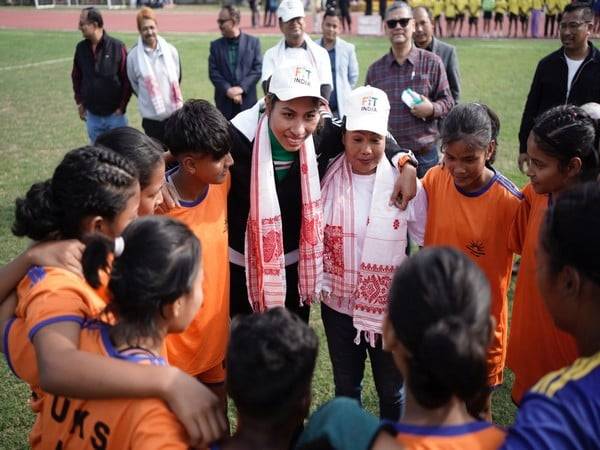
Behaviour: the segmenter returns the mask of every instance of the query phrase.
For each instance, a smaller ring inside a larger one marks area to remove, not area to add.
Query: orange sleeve
[[[28,300],[24,313],[27,334],[29,339],[32,340],[35,334],[42,328],[53,323],[61,321],[71,321],[83,323],[85,319],[91,316],[92,312],[89,306],[89,302],[84,299],[81,293],[70,289],[59,288],[55,289],[44,289],[32,295]]]
[[[186,450],[189,448],[187,442],[187,436],[183,427],[162,401],[155,399],[145,401],[150,405],[141,413],[139,423],[135,430],[131,440],[131,450],[159,449],[164,450]]]
[[[508,245],[509,243],[509,248],[512,252],[521,255],[525,241],[527,228],[531,209],[532,194],[530,185],[527,185],[523,191],[524,198],[520,203],[514,218],[509,234]]]

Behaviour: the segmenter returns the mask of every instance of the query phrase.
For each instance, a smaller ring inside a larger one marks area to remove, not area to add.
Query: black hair
[[[584,21],[589,22],[593,22],[594,18],[594,14],[591,6],[591,2],[577,1],[567,4],[564,9],[562,14],[569,13],[578,11],[582,10],[582,17]]]
[[[317,355],[318,340],[314,331],[298,317],[284,308],[275,308],[264,313],[235,318],[233,323],[227,356],[227,391],[241,414],[283,424],[299,411],[301,401],[308,395]]]
[[[185,102],[183,106],[172,114],[165,125],[165,143],[173,155],[177,156],[187,153],[193,153],[211,156],[215,161],[221,159],[231,151],[232,143],[229,127],[229,123],[217,108],[205,100],[192,99]]]
[[[434,22],[434,19],[433,14],[430,8],[426,6],[418,6],[413,9],[413,13],[419,9],[423,10],[427,15],[429,17],[430,21],[433,25]]]
[[[191,291],[199,271],[201,256],[201,247],[200,242],[187,226],[181,222],[164,216],[147,216],[136,220],[126,227],[122,235],[124,245],[122,253],[113,259],[108,287],[111,300],[107,307],[107,312],[114,314],[118,320],[118,326],[116,330],[129,345],[135,345],[135,340],[140,337],[157,338],[157,319],[163,308]],[[95,235],[87,240],[87,245],[82,258],[83,272],[88,283],[95,288],[100,286],[99,271],[107,269],[115,246],[114,241],[102,235]]]
[[[536,118],[532,131],[534,140],[540,149],[545,153],[558,160],[561,167],[566,167],[572,158],[579,157],[583,163],[580,177],[581,181],[588,181],[596,178],[600,167],[599,147],[600,131],[600,122],[593,119],[580,107],[572,105],[560,105],[546,111]]]
[[[162,143],[131,127],[120,127],[108,131],[99,136],[96,140],[96,144],[109,148],[129,161],[135,166],[138,172],[141,190],[145,188],[149,185],[154,170],[158,164],[164,164],[164,154],[165,148]]]
[[[542,229],[540,240],[541,244],[549,257],[551,271],[556,275],[564,266],[570,266],[595,283],[600,286],[600,235],[600,185],[596,182],[589,182],[580,184],[562,193],[548,209]]]
[[[409,12],[410,12],[412,18],[412,10],[411,6],[407,3],[403,1],[395,1],[387,8],[384,15],[384,19],[387,19],[391,13],[397,10],[405,9]]]
[[[85,217],[98,215],[109,220],[113,219],[124,209],[127,202],[134,192],[133,188],[138,185],[137,172],[131,163],[111,150],[100,146],[88,146],[69,151],[55,170],[51,179],[32,185],[25,197],[16,199],[15,221],[11,231],[17,236],[26,236],[34,240],[62,239],[80,238],[82,221]]]
[[[334,5],[327,7],[323,16],[323,21],[324,21],[326,17],[336,17],[341,20],[342,16],[340,11]]]
[[[103,18],[100,12],[97,8],[93,7],[87,7],[82,10],[86,12],[86,19],[88,22],[95,23],[97,27],[102,28],[103,28]]]
[[[234,23],[239,24],[241,19],[241,15],[239,10],[235,5],[231,4],[227,4],[223,6],[222,5],[222,10],[226,11],[228,12],[231,19],[233,19]]]
[[[466,255],[451,247],[433,247],[423,249],[405,261],[396,271],[389,293],[388,313],[394,332],[399,340],[409,352],[407,383],[417,402],[425,408],[433,409],[444,406],[454,395],[467,402],[478,398],[487,388],[487,368],[486,355],[491,332],[490,311],[490,289],[484,274]]]
[[[458,141],[464,141],[470,146],[475,146],[481,149],[486,149],[492,141],[496,141],[500,128],[500,122],[497,114],[486,105],[477,103],[461,103],[453,107],[442,123],[440,135],[441,137],[442,146]],[[496,154],[495,150],[491,157],[485,164],[489,167],[494,162]]]

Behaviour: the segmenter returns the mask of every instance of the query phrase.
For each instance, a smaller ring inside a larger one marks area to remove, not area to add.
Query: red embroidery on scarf
[[[263,236],[263,249],[265,262],[269,263],[274,259],[279,257],[282,255],[283,251],[281,244],[281,233],[272,229]]]
[[[307,164],[302,164],[301,166],[301,170],[302,174],[306,174],[308,173],[308,169]]]
[[[369,306],[363,305],[357,305],[361,310],[371,311],[380,310],[376,304],[387,306],[387,296],[395,268],[393,265],[360,264],[361,266],[357,282],[358,296],[371,304]],[[375,310],[365,309],[366,308],[375,308]]]
[[[393,223],[393,227],[396,231],[398,229],[400,225],[400,221],[397,219],[395,219]]]
[[[326,225],[324,232],[324,244],[323,267],[324,272],[339,276],[343,276],[344,272],[343,243],[342,227],[338,226]]]

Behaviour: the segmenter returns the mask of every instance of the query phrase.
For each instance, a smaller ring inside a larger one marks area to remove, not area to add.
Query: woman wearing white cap
[[[263,113],[259,104],[233,118],[233,157],[236,163],[231,167],[232,181],[228,204],[228,218],[230,253],[230,285],[231,315],[262,311],[279,306],[286,306],[307,321],[309,313],[308,304],[321,295],[323,243],[323,220],[318,167],[326,167],[328,161],[343,151],[339,127],[326,120],[322,129],[313,137],[321,116],[319,109],[327,103],[320,94],[320,82],[314,67],[299,64],[280,67],[273,73]],[[411,199],[414,194],[414,170],[404,171],[402,192]]]
[[[394,186],[398,171],[384,156],[390,106],[386,93],[379,89],[368,86],[355,89],[346,100],[343,133],[344,153],[330,164],[322,184],[322,198],[324,213],[324,260],[323,295],[321,311],[333,368],[336,396],[353,397],[360,401],[362,380],[367,352],[370,357],[379,403],[381,418],[398,421],[402,406],[402,378],[390,354],[383,351],[381,339],[388,292],[394,271],[406,257],[407,231],[413,242],[422,247],[427,214],[427,198],[423,187],[418,182],[417,194],[404,211],[389,205],[388,199]]]

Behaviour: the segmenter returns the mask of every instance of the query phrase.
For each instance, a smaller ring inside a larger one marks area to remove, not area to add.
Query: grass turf
[[[10,228],[13,218],[14,198],[24,194],[32,182],[47,178],[64,153],[87,142],[85,128],[78,118],[72,95],[70,76],[74,47],[81,38],[79,32],[57,32],[0,30],[0,153],[3,157],[3,168],[0,180],[0,263],[6,263],[28,244],[11,236]],[[516,138],[523,106],[537,61],[558,46],[557,41],[509,40],[457,40],[450,42],[457,46],[462,76],[462,101],[477,101],[487,103],[499,114],[502,125],[496,167],[521,187],[526,181],[516,166],[518,143]],[[27,448],[26,439],[32,419],[26,403],[28,395],[26,387],[14,378],[2,360],[0,367],[0,449],[14,449]],[[204,98],[212,101],[213,89],[208,78],[207,64],[210,41],[218,36],[183,34],[165,34],[165,38],[177,47],[181,55],[183,70],[182,90],[185,98]],[[333,396],[332,375],[318,309],[312,312],[311,324],[317,329],[321,341],[320,352],[313,388],[313,405],[319,405]],[[356,44],[363,81],[368,65],[387,51],[389,43],[381,38],[358,37],[349,39]],[[515,410],[510,399],[511,374],[507,371],[506,383],[494,396],[494,418],[499,424],[512,423]],[[372,412],[377,413],[377,400],[369,369],[366,372],[364,404]],[[128,109],[130,125],[142,129],[136,101],[133,97]],[[136,42],[137,34],[115,34],[130,47]],[[261,37],[263,51],[275,44],[277,37]]]

